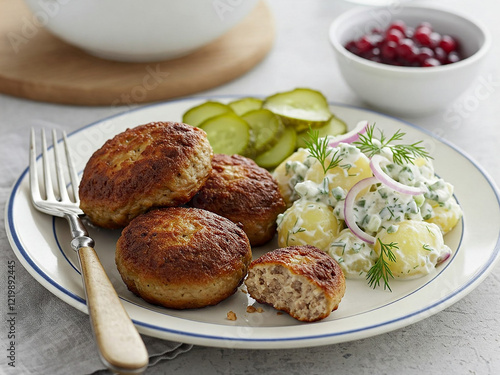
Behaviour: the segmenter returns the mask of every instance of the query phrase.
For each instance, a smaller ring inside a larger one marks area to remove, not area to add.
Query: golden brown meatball
[[[80,207],[94,224],[108,228],[118,228],[127,225],[131,219],[153,207],[162,206],[175,206],[187,203],[207,180],[211,170],[212,150],[204,131],[182,123],[168,122],[155,122],[128,129],[109,140],[91,156],[85,168],[79,189],[81,203]]]
[[[239,155],[233,155],[215,154],[212,161],[212,171],[206,183],[193,199],[190,204],[195,207],[214,212],[236,223],[241,223],[243,228],[249,239],[252,246],[262,245],[272,239],[276,230],[276,217],[285,210],[286,206],[277,184],[268,171],[260,167],[252,160]]]
[[[311,322],[323,319],[330,315],[331,311],[336,310],[345,292],[345,277],[340,267],[335,260],[319,249],[310,245],[281,248],[265,254],[251,263],[245,283],[249,294],[258,302],[269,304],[279,310],[285,311],[295,318],[301,321]]]
[[[204,210],[182,207],[155,209],[134,219],[123,231],[117,243],[115,259],[118,270],[129,290],[151,303],[177,309],[197,308],[216,304],[234,293],[245,277],[252,257],[250,245],[245,233],[235,224],[225,218]]]

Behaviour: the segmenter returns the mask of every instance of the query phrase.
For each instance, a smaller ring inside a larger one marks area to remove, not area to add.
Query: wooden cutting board
[[[33,16],[22,1],[0,0],[0,92],[11,95],[39,101],[81,105],[126,105],[164,100],[196,93],[222,84],[240,76],[252,68],[264,58],[271,48],[274,40],[274,23],[268,7],[264,2],[260,2],[253,11],[242,22],[218,39],[187,56],[170,61],[146,63],[123,63],[104,60],[90,55],[60,40],[42,28],[27,28],[26,24],[34,21]]]

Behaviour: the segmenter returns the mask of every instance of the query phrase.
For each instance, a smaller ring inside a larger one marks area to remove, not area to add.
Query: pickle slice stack
[[[247,122],[245,121],[234,113],[224,113],[210,118],[201,123],[199,127],[207,133],[207,137],[212,147],[214,153],[234,154],[247,155],[251,152],[254,141],[253,135]]]
[[[251,130],[255,136],[255,141],[252,152],[253,155],[258,155],[272,148],[279,140],[285,131],[285,127],[279,116],[268,110],[264,109],[257,109],[245,113],[245,114],[240,117],[249,124]]]
[[[282,137],[280,137],[278,141],[272,148],[265,152],[259,155],[254,159],[257,164],[263,168],[272,169],[278,166],[278,165],[295,151],[296,147],[295,148],[297,137],[296,131],[291,127],[286,127]]]
[[[222,103],[211,101],[207,101],[207,102],[192,108],[185,112],[182,119],[182,122],[193,126],[198,127],[206,120],[212,117],[233,111],[230,106],[226,105]]]
[[[258,165],[271,170],[276,167],[299,147],[305,147],[305,142],[308,138],[308,130],[312,128],[319,131],[320,137],[330,135],[338,135],[347,132],[347,126],[343,121],[332,114],[327,101],[323,94],[315,90],[304,88],[298,88],[293,90],[272,95],[263,100],[255,97],[246,97],[232,101],[227,104],[214,101],[208,101],[192,108],[184,113],[182,121],[190,125],[199,127],[205,131],[215,153],[234,154],[240,154],[254,159]]]
[[[298,88],[294,90],[273,95],[265,99],[262,107],[270,110],[281,117],[285,125],[294,127],[297,132],[306,131],[310,128],[315,128],[325,126],[332,116],[326,98],[319,92],[314,90],[303,88]]]
[[[237,114],[241,116],[245,114],[250,111],[260,109],[262,106],[262,100],[258,98],[250,97],[239,99],[228,103],[228,106]]]

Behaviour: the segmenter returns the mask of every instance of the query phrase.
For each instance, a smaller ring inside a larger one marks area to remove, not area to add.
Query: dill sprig
[[[389,267],[389,262],[396,262],[396,257],[393,252],[393,249],[399,249],[396,243],[392,242],[388,244],[383,243],[380,239],[376,239],[380,245],[380,255],[375,264],[371,267],[366,276],[370,287],[374,289],[380,285],[380,281],[383,280],[384,284],[384,289],[389,289],[392,293],[392,291],[389,285],[389,277],[394,278],[393,274]]]
[[[400,130],[397,130],[391,137],[387,138],[382,130],[379,129],[379,138],[374,137],[375,124],[368,126],[365,134],[360,134],[358,141],[353,142],[358,148],[370,158],[376,154],[380,154],[383,148],[390,148],[393,154],[393,161],[397,164],[401,165],[405,163],[409,163],[413,164],[413,160],[419,157],[427,159],[432,159],[432,158],[422,145],[421,147],[422,140],[411,144],[391,144],[392,142],[401,141],[406,134]],[[375,139],[378,142],[374,142]]]
[[[332,154],[333,150],[329,145],[329,141],[327,137],[319,138],[319,131],[314,131],[310,128],[307,134],[308,134],[309,139],[305,141],[307,149],[308,149],[312,157],[313,157],[319,161],[322,167],[325,174],[326,174],[328,170],[332,169],[338,166],[342,160],[342,158],[339,154],[339,150],[336,150],[331,157],[329,164],[325,165],[328,157]]]

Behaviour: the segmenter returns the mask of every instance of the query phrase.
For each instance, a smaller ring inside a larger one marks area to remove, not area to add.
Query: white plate
[[[254,302],[246,294],[240,291],[217,306],[193,310],[177,311],[151,305],[138,298],[126,289],[114,264],[115,242],[120,232],[88,228],[96,242],[96,249],[109,276],[129,314],[141,333],[166,339],[208,346],[239,348],[280,348],[301,347],[330,344],[363,338],[393,330],[416,322],[440,311],[456,302],[477,286],[493,268],[500,257],[499,229],[500,225],[500,212],[499,195],[491,179],[468,157],[454,147],[410,124],[388,116],[367,110],[341,105],[332,105],[332,111],[352,126],[361,120],[368,120],[389,133],[401,129],[407,133],[405,140],[412,141],[423,140],[434,159],[436,172],[455,186],[455,194],[464,211],[464,220],[444,239],[453,251],[453,256],[433,273],[422,279],[392,282],[392,293],[381,288],[372,291],[364,280],[347,282],[347,290],[338,310],[322,321],[310,324],[301,323],[265,305],[263,313],[246,313],[246,306]],[[58,297],[81,311],[87,311],[76,255],[69,246],[69,235],[66,222],[40,213],[31,206],[28,193],[28,175],[26,170],[15,184],[6,208],[7,230],[12,247],[21,262],[36,280]],[[91,154],[109,138],[127,128],[148,122],[165,120],[180,121],[183,111],[207,99],[193,98],[157,104],[130,111],[89,125],[69,135],[70,143],[76,152],[75,162],[81,172]],[[237,314],[237,321],[228,321],[225,316],[230,309]],[[275,245],[271,244],[263,248],[254,249],[254,258]],[[215,98],[219,100],[229,100],[234,98]]]

